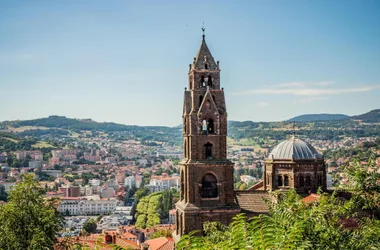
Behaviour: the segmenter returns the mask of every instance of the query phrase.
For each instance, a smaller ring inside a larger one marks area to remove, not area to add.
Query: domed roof
[[[296,160],[322,158],[322,157],[314,147],[310,144],[300,139],[293,137],[288,140],[286,140],[280,143],[273,149],[268,158],[271,159],[294,159]]]

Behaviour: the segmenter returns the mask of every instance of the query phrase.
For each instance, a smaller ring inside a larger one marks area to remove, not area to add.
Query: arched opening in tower
[[[207,71],[208,68],[208,64],[205,64],[205,68]]]
[[[212,144],[210,143],[206,143],[205,146],[205,158],[208,159],[212,159]]]
[[[212,78],[213,77],[209,76],[208,77],[207,85],[211,88],[213,84],[212,82]]]
[[[204,76],[201,76],[200,85],[201,89],[203,87],[206,87],[206,84]]]
[[[209,134],[214,134],[215,132],[214,127],[214,123],[213,119],[209,119],[208,122],[207,126],[207,130]]]
[[[204,198],[214,198],[218,196],[217,184],[217,180],[215,176],[212,174],[207,174],[202,178],[201,197]]]
[[[205,120],[203,120],[202,123],[202,134],[205,135],[208,133],[207,121]]]
[[[203,96],[201,96],[203,95],[199,96],[199,106],[201,106],[203,100]]]

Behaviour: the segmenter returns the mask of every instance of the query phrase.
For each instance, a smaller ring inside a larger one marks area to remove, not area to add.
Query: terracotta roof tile
[[[174,243],[173,239],[164,237],[160,237],[160,238],[153,239],[145,241],[145,244],[149,245],[149,250],[174,250]]]
[[[265,203],[264,199],[270,199],[270,197],[267,191],[263,191],[252,190],[248,191],[235,191],[235,195],[242,212],[244,213],[251,214],[258,214],[267,213],[269,208],[267,204]]]

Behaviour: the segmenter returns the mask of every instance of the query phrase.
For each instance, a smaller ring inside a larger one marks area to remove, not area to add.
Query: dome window
[[[278,187],[284,186],[283,185],[283,180],[282,176],[278,176]]]

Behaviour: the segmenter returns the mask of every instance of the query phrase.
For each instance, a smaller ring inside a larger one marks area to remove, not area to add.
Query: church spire
[[[193,63],[192,68],[198,70],[218,70],[219,68],[212,55],[205,41],[205,29],[203,25],[202,29],[202,33],[203,32],[201,45],[198,51]]]

